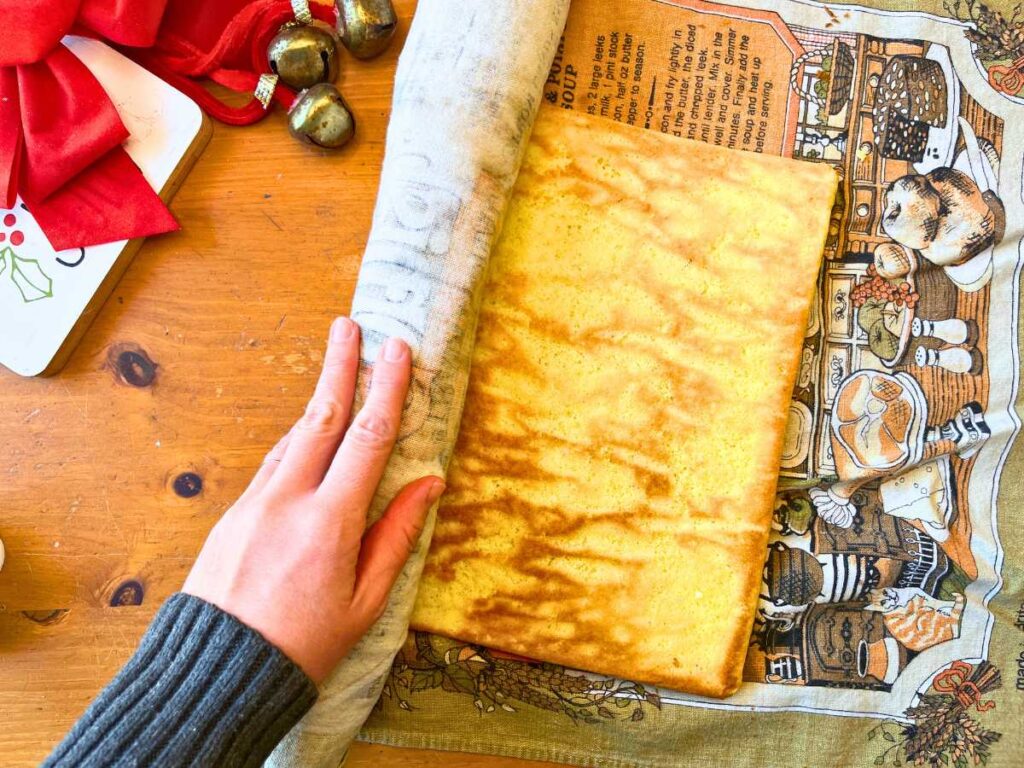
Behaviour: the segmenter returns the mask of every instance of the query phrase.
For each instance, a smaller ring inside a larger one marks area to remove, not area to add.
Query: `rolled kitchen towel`
[[[362,380],[382,341],[390,336],[402,336],[414,348],[414,381],[403,419],[402,434],[371,509],[370,520],[376,519],[397,490],[416,477],[445,472],[458,431],[487,261],[499,230],[567,15],[569,0],[504,0],[500,2],[421,0],[399,61],[378,199],[351,312],[364,331]],[[396,584],[387,612],[325,684],[318,703],[270,757],[270,766],[338,766],[377,700],[394,657],[404,640],[433,526],[432,514],[420,543]]]

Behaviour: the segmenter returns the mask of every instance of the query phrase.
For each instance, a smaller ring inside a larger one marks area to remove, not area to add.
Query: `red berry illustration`
[[[8,292],[12,285],[24,302],[28,303],[53,297],[53,282],[43,269],[37,258],[31,258],[31,254],[21,254],[14,250],[25,243],[25,233],[18,228],[0,233],[0,243],[6,242],[10,244],[0,249],[0,256],[4,269],[0,271],[3,278],[0,282],[0,294],[5,288]],[[12,228],[17,224],[17,215],[7,212],[3,217],[3,227]]]

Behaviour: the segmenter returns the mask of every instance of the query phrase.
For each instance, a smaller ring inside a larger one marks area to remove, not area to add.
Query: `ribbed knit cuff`
[[[194,596],[178,593],[167,599],[145,634],[136,653],[106,687],[43,765],[83,768],[114,765],[139,766],[259,766],[278,743],[317,700],[317,688],[303,671],[258,633],[215,606]]]

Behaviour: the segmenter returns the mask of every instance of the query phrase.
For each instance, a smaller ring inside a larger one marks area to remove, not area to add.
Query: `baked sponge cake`
[[[548,107],[538,117],[492,262],[481,311],[465,410],[412,622],[413,627],[560,664],[715,697],[726,697],[738,687],[763,568],[784,429],[837,181],[830,167],[722,149]]]

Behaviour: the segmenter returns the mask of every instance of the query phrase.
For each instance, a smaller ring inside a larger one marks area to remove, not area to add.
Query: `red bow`
[[[978,711],[982,712],[992,709],[996,704],[992,701],[983,701],[982,696],[985,691],[998,685],[998,673],[993,677],[992,673],[986,669],[972,670],[971,666],[961,661],[954,661],[950,668],[937,675],[933,682],[933,686],[936,691],[953,694],[959,703],[965,708],[975,706]]]
[[[996,65],[991,66],[988,71],[989,83],[1000,92],[1010,96],[1016,96],[1024,85],[1024,55],[1021,55],[1008,66]]]
[[[162,233],[178,228],[176,221],[121,145],[129,135],[108,95],[84,64],[59,41],[68,33],[79,34],[126,46],[152,46],[168,0],[0,0],[0,190],[2,207],[12,208],[19,193],[54,248],[58,250]]]

